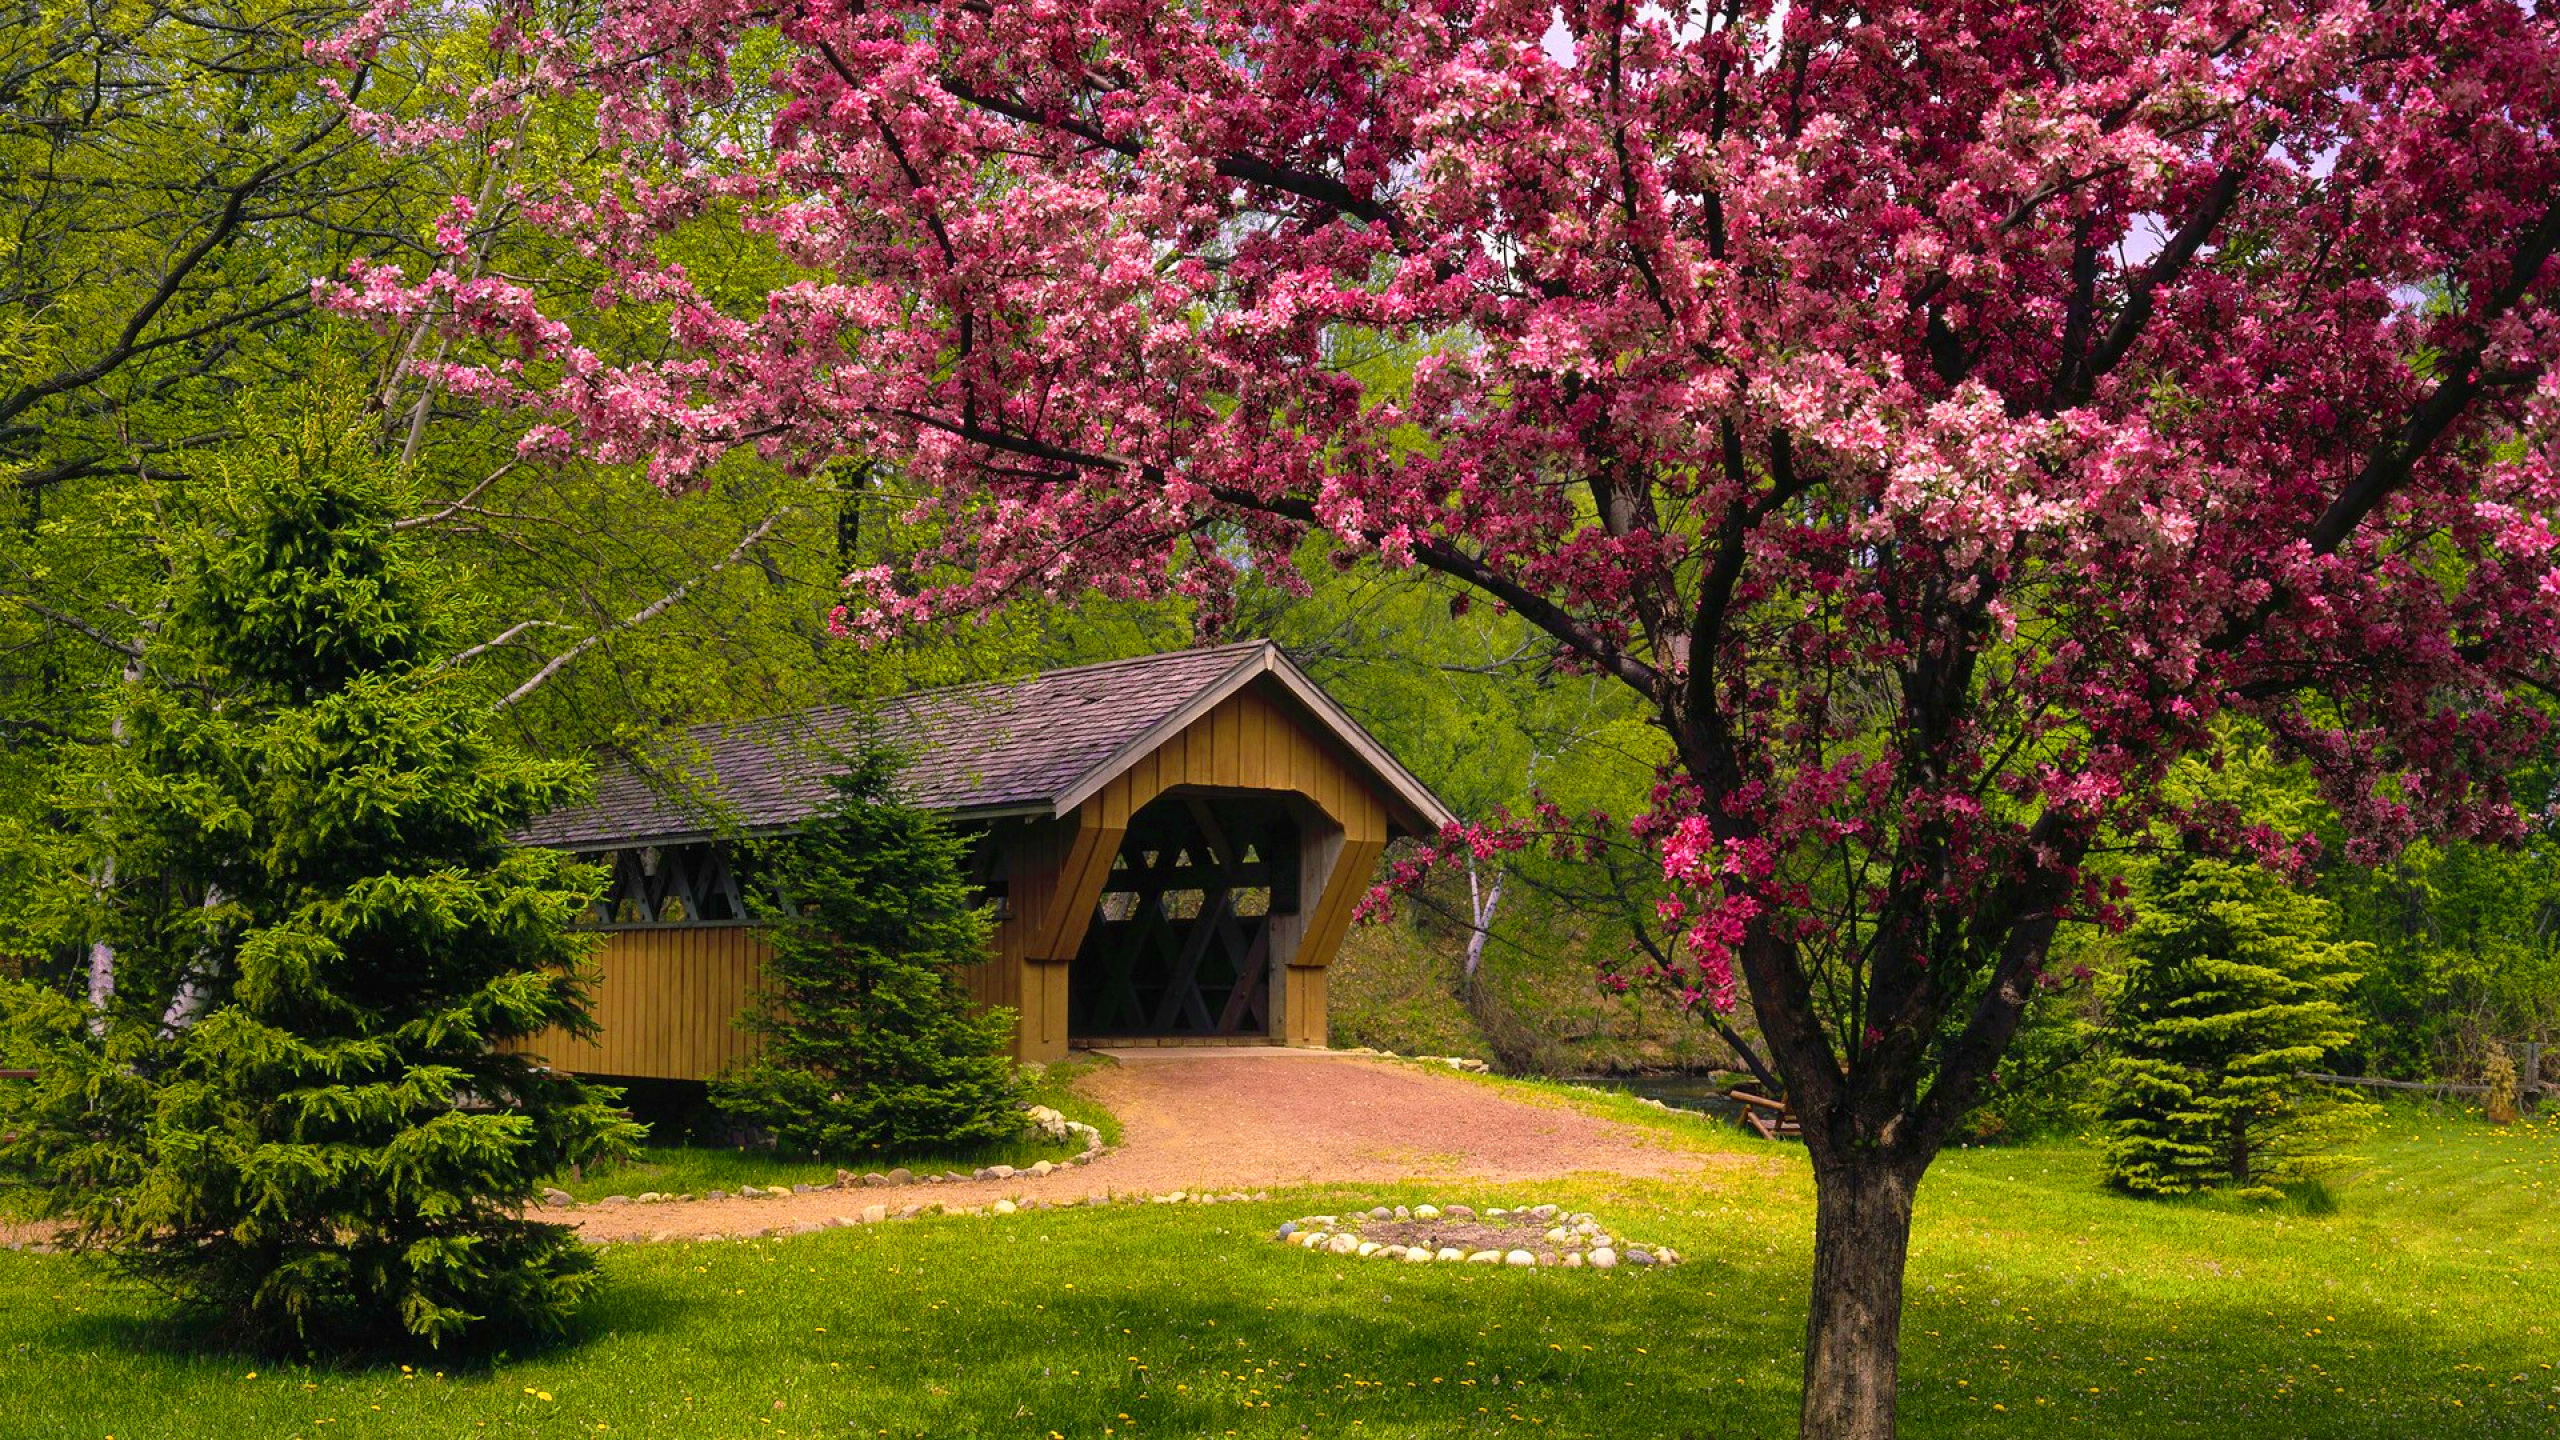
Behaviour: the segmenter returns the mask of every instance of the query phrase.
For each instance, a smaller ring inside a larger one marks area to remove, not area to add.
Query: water
[[[1738,1120],[1742,1107],[1723,1093],[1735,1082],[1709,1076],[1672,1073],[1573,1077],[1573,1083],[1600,1089],[1619,1091],[1653,1099],[1671,1107],[1709,1115],[1728,1120]]]

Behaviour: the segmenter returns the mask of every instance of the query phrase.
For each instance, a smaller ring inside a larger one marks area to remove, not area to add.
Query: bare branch
[[[631,614],[619,623],[591,634],[547,662],[532,676],[494,704],[492,710],[504,710],[525,699],[563,671],[570,664],[612,636],[644,624],[671,609],[706,580],[735,564],[768,538],[776,526],[795,512],[788,508],[773,512],[743,536],[723,558],[701,573],[685,579],[661,597]]]
[[[469,647],[439,662],[432,668],[437,670],[459,666],[481,655],[505,646],[530,629],[539,628],[570,628],[560,622],[541,619],[528,619],[510,627],[488,640]]]
[[[492,472],[463,495],[431,514],[397,519],[390,523],[394,532],[433,525],[467,511],[477,513],[472,503],[495,482],[519,466],[522,461],[510,460]]]
[[[16,597],[16,603],[28,610],[65,628],[72,630],[117,653],[137,659],[144,654],[141,643],[120,638],[92,623],[23,597]]]

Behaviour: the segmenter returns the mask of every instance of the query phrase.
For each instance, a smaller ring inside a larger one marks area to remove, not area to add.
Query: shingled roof
[[[873,712],[880,735],[909,754],[900,789],[908,802],[964,818],[1065,814],[1221,700],[1258,681],[1275,686],[1369,770],[1400,830],[1428,834],[1453,819],[1452,813],[1269,641],[1253,641],[1050,671],[1016,681],[920,691],[882,704]],[[672,794],[632,766],[611,763],[599,774],[594,801],[546,814],[518,838],[527,843],[572,850],[695,839],[717,832],[788,830],[810,816],[825,798],[833,750],[856,732],[861,712],[830,706],[757,721],[692,727],[678,753],[700,758],[683,769],[700,784],[697,795]]]

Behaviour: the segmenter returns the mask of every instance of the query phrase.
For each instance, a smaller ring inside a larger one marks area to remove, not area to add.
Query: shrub
[[[362,440],[313,417],[277,438],[236,486],[238,510],[179,583],[169,619],[121,706],[126,747],[108,747],[79,793],[101,795],[90,837],[100,847],[78,937],[112,947],[113,989],[102,1008],[26,982],[8,992],[10,1026],[43,1075],[14,1099],[0,1162],[30,1184],[38,1212],[72,1221],[81,1244],[187,1302],[222,1313],[243,1340],[343,1347],[413,1337],[438,1344],[486,1330],[556,1329],[596,1282],[593,1262],[569,1230],[520,1218],[544,1176],[627,1145],[631,1130],[600,1092],[508,1048],[548,1028],[590,1029],[572,920],[592,898],[598,876],[554,853],[513,848],[507,831],[565,795],[575,772],[512,754],[489,735],[483,711],[430,659],[435,620],[422,577],[392,540],[391,488],[369,470]]]
[[[713,1082],[714,1101],[790,1146],[833,1157],[924,1147],[945,1147],[1008,1138],[1021,1129],[1020,1084],[1009,1056],[1014,1012],[971,1013],[959,971],[987,960],[991,926],[963,873],[964,844],[939,818],[895,800],[896,757],[868,742],[847,757],[828,801],[801,832],[776,846],[770,859],[787,908],[771,913],[770,1005],[744,1019],[765,1040],[764,1053]]]
[[[2484,1092],[2484,1107],[2487,1119],[2493,1124],[2504,1125],[2512,1123],[2518,1116],[2519,1075],[2516,1066],[2504,1047],[2493,1042],[2483,1068]]]

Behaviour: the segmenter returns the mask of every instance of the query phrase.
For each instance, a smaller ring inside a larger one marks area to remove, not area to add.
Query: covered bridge
[[[901,784],[909,802],[944,813],[975,839],[975,878],[999,916],[992,961],[967,972],[975,1000],[1019,1012],[1016,1052],[1024,1060],[1060,1059],[1075,1042],[1204,1038],[1322,1046],[1326,1035],[1326,969],[1391,837],[1433,834],[1452,818],[1446,807],[1269,642],[1250,642],[1047,672],[1021,681],[917,692],[873,712],[881,735],[913,756]],[[765,947],[748,915],[733,840],[791,832],[825,800],[831,756],[858,723],[855,711],[832,707],[689,733],[705,774],[695,799],[673,799],[629,767],[607,768],[592,803],[546,815],[521,838],[610,864],[613,882],[593,918],[604,931],[594,1041],[550,1033],[530,1046],[562,1068],[616,1076],[701,1080],[755,1047],[734,1019],[751,1001]]]

